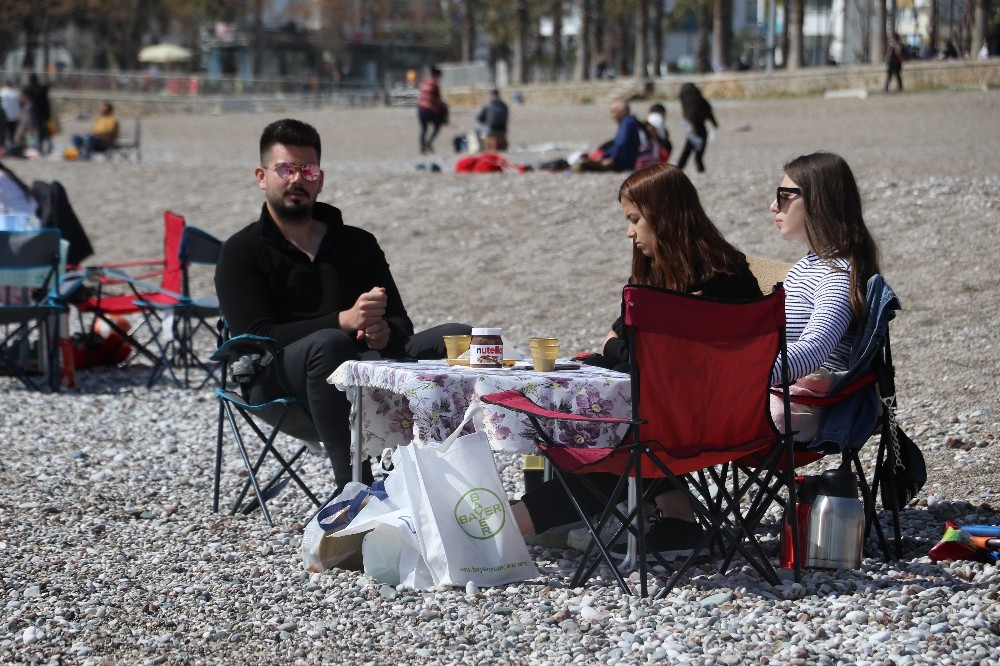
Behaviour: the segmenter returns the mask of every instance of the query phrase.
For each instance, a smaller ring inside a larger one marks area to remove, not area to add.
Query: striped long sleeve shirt
[[[854,333],[849,330],[853,317],[850,301],[849,263],[838,258],[832,262],[841,270],[835,270],[810,251],[792,267],[785,280],[786,300],[785,306],[790,378],[793,382],[825,366],[833,371],[847,370]],[[771,380],[775,385],[780,379],[781,361],[780,356],[772,369]]]

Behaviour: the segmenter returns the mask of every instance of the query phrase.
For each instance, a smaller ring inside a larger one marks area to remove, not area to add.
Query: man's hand
[[[340,329],[346,332],[356,334],[358,340],[364,339],[366,330],[378,322],[382,322],[386,309],[386,293],[384,288],[376,287],[368,292],[361,294],[354,305],[348,310],[340,312],[338,321]]]
[[[385,349],[389,343],[391,334],[391,329],[386,321],[381,320],[361,331],[358,331],[358,340],[364,339],[370,349],[377,350]]]

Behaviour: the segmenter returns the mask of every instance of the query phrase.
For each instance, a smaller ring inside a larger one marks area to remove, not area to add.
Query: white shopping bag
[[[396,471],[387,475],[383,485],[385,496],[371,497],[346,527],[328,535],[327,539],[357,540],[359,552],[363,552],[363,539],[366,534],[378,528],[383,536],[394,531],[399,541],[392,548],[394,558],[398,552],[398,577],[393,578],[392,583],[415,589],[428,589],[435,583],[422,557],[416,535],[415,522],[408,504],[409,493],[405,489],[403,476]]]
[[[538,572],[528,553],[525,543],[511,512],[488,441],[482,432],[459,436],[466,425],[479,411],[479,403],[473,403],[455,432],[440,444],[426,444],[415,440],[411,445],[398,447],[393,456],[394,476],[402,475],[416,529],[416,536],[420,551],[436,585],[464,586],[470,581],[480,586],[495,586],[538,577]]]

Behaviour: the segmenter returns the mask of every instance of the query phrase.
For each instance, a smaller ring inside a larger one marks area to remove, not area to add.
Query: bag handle
[[[462,421],[455,429],[440,445],[436,447],[440,453],[445,453],[461,435],[466,426],[481,413],[481,405],[478,401],[474,401],[469,405]]]
[[[320,510],[316,515],[316,520],[324,531],[335,531],[344,527],[352,521],[363,507],[365,498],[372,497],[384,501],[388,498],[382,479],[378,479],[369,488],[365,488],[352,498],[332,503]],[[347,513],[328,526],[323,523],[343,511],[346,506]]]

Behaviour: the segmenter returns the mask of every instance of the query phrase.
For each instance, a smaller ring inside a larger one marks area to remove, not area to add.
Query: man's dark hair
[[[432,66],[430,70],[431,76],[435,77],[443,75],[442,74],[442,70],[435,66]]]
[[[108,113],[113,113],[114,111],[114,106],[110,102],[106,101],[102,103],[104,104],[103,105],[107,107],[108,111]]]
[[[304,122],[293,119],[283,119],[271,123],[263,130],[260,140],[260,153],[262,165],[265,161],[265,155],[273,145],[278,144],[301,147],[310,147],[315,149],[318,161],[321,155],[321,142],[319,134],[314,127]]]

